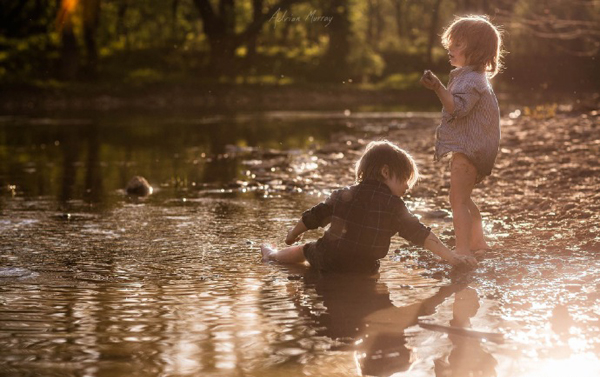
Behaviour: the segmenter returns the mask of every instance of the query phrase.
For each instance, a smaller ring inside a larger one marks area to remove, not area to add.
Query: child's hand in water
[[[475,267],[479,264],[478,263],[474,256],[460,255],[453,252],[452,254],[453,254],[450,260],[448,260],[449,263],[454,266],[463,267]]]
[[[287,245],[291,245],[297,242],[299,242],[302,238],[302,234],[298,235],[294,232],[295,228],[291,228],[288,232],[286,237],[285,242]]]
[[[460,266],[473,267],[477,267],[478,263],[476,258],[474,256],[462,255],[456,255],[455,253],[458,264],[454,264],[452,265]]]
[[[438,77],[429,70],[425,70],[423,75],[420,80],[421,84],[427,88],[431,90],[435,90],[439,88],[442,84]]]

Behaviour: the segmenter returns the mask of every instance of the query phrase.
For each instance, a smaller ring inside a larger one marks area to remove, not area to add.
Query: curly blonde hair
[[[475,15],[469,15],[467,16],[457,17],[444,32],[442,35],[442,44],[447,50],[451,44],[465,44],[464,54],[466,58],[467,64],[475,66],[478,71],[485,72],[491,78],[500,72],[502,68],[502,58],[504,53],[502,43],[502,32],[501,28],[492,24],[489,20],[487,16]]]
[[[419,173],[418,168],[412,156],[407,152],[396,145],[386,140],[374,141],[369,143],[360,159],[356,162],[355,169],[355,178],[357,183],[370,179],[382,181],[385,180],[381,172],[384,166],[387,165],[392,176],[406,181],[411,188],[415,185],[419,177]]]

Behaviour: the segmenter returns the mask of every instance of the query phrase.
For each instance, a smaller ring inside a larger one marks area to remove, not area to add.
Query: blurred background
[[[35,94],[64,94],[68,97],[115,95],[123,97],[152,93],[171,101],[210,94],[213,102],[232,94],[219,93],[219,87],[240,88],[261,93],[269,88],[346,91],[374,93],[380,91],[423,92],[417,81],[423,70],[429,67],[445,79],[450,69],[439,35],[457,14],[487,14],[494,23],[503,27],[507,53],[505,71],[494,80],[495,91],[530,97],[558,93],[577,97],[597,90],[600,82],[600,1],[522,0],[196,0],[133,1],[124,0],[3,0],[0,9],[0,86],[5,108],[10,101],[21,102]],[[307,107],[309,99],[298,93],[290,93],[286,101]],[[253,94],[246,94],[245,102],[254,103]],[[211,103],[205,99],[195,103],[202,106]]]

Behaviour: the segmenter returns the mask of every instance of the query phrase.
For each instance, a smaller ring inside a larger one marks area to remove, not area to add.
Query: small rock
[[[153,189],[145,178],[140,176],[134,176],[129,182],[126,187],[127,194],[135,196],[147,196],[152,194]]]

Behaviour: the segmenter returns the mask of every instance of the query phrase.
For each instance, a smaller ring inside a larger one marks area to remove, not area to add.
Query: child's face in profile
[[[448,49],[449,61],[451,65],[458,68],[463,67],[467,65],[466,58],[464,52],[466,45],[464,42],[457,42],[453,41],[449,44]]]
[[[401,197],[405,194],[408,189],[408,182],[398,177],[392,176],[390,176],[384,180],[384,182],[395,196]]]

